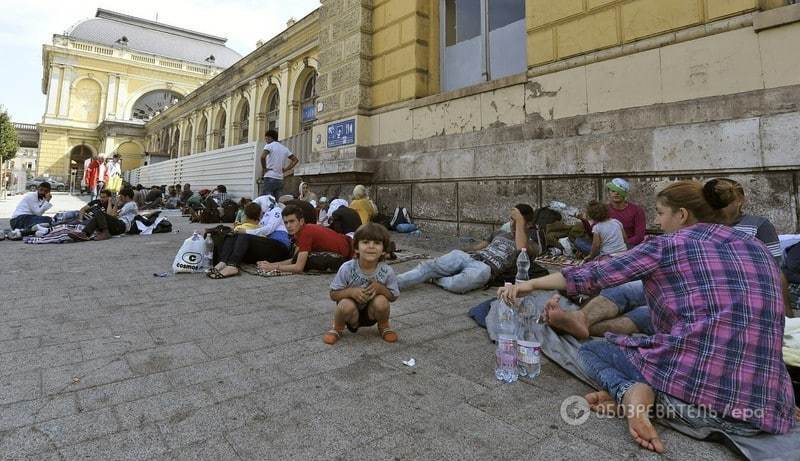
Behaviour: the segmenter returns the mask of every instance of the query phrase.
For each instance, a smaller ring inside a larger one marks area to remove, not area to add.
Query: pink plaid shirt
[[[607,339],[622,347],[631,361],[654,388],[686,402],[712,410],[719,415],[750,422],[768,433],[786,433],[793,427],[795,401],[790,379],[783,362],[782,343],[784,316],[778,267],[764,244],[753,237],[729,227],[710,224],[697,224],[674,233],[650,239],[617,257],[563,270],[569,294],[592,293],[633,280],[643,280],[656,334],[652,336],[630,336],[607,335]]]

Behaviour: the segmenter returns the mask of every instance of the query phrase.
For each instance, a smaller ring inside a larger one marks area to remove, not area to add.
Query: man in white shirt
[[[52,224],[52,218],[47,216],[43,216],[44,212],[52,207],[50,201],[52,197],[51,192],[51,185],[47,182],[42,182],[38,187],[37,191],[28,193],[24,195],[11,216],[10,225],[12,229],[27,229],[36,224]]]
[[[271,195],[274,197],[280,197],[282,191],[284,175],[291,170],[299,163],[299,159],[283,145],[277,141],[278,133],[274,130],[268,130],[266,133],[266,143],[260,158],[263,174],[263,180],[261,188],[261,195]],[[286,166],[287,158],[290,163]]]

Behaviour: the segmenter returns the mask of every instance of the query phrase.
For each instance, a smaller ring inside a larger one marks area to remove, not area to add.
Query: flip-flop
[[[338,340],[342,338],[343,332],[337,330],[332,328],[326,332],[323,336],[323,340],[326,344],[331,345],[335,344]]]

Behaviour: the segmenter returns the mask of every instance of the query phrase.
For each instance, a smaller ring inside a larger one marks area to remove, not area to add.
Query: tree
[[[0,105],[0,193],[4,195],[6,183],[3,168],[5,162],[14,158],[19,147],[18,137],[16,131],[6,110]]]

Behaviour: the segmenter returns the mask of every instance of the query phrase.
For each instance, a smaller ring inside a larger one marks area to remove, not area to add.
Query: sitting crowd
[[[464,293],[491,285],[500,286],[497,297],[512,305],[534,290],[556,290],[573,299],[587,295],[579,310],[564,310],[555,294],[542,309],[542,321],[558,333],[585,340],[579,351],[580,368],[600,389],[585,396],[592,410],[627,417],[630,435],[643,447],[661,453],[665,447],[649,417],[656,403],[674,409],[691,426],[724,430],[738,435],[785,434],[794,427],[799,416],[791,381],[783,361],[782,346],[785,318],[793,316],[792,284],[800,283],[800,243],[783,252],[774,226],[765,218],[745,214],[745,189],[733,179],[673,182],[657,194],[654,221],[659,230],[648,235],[644,208],[628,201],[630,183],[617,177],[606,185],[610,203],[589,202],[584,213],[560,213],[520,203],[508,209],[509,222],[472,247],[454,250],[398,275],[384,260],[393,252],[387,227],[363,185],[354,187],[351,198],[317,196],[306,182],[301,184],[296,196],[281,194],[282,181],[265,177],[261,196],[234,202],[224,185],[193,192],[190,185],[150,188],[123,186],[115,198],[107,190],[81,210],[82,231],[69,234],[74,240],[103,239],[153,224],[152,218],[137,214],[141,208],[181,208],[191,219],[205,223],[233,223],[206,230],[214,240],[213,265],[206,273],[212,280],[239,276],[244,264],[253,264],[264,274],[301,273],[309,270],[337,271],[328,294],[335,305],[331,328],[322,336],[325,344],[336,344],[347,330],[376,325],[381,339],[395,343],[399,334],[389,326],[390,306],[404,290],[428,281],[452,293]],[[26,195],[12,218],[11,226],[28,231],[49,221],[43,214],[50,206],[49,186],[44,182],[37,191]],[[550,273],[534,264],[531,281],[513,283],[519,253],[525,251],[531,260],[552,250],[571,254],[581,263]],[[713,417],[693,410],[698,408],[712,410]]]

